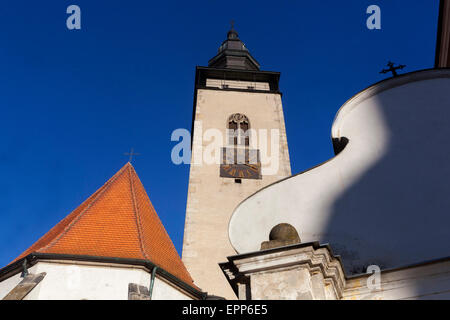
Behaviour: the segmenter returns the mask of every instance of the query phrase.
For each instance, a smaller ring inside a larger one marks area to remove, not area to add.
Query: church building
[[[6,267],[0,269],[0,299],[13,300],[87,300],[106,299],[110,300],[189,299],[203,299],[207,296],[194,283],[157,215],[132,165],[128,163],[77,208]]]
[[[9,264],[0,270],[0,300],[84,299],[141,300],[173,299],[196,300],[232,299],[253,300],[268,299],[327,300],[450,299],[450,231],[450,160],[448,146],[450,131],[450,0],[442,0],[440,7],[435,68],[397,75],[395,65],[390,65],[391,77],[372,85],[349,98],[337,111],[331,130],[331,142],[336,155],[306,171],[292,175],[278,72],[261,70],[260,65],[232,27],[207,67],[196,67],[192,127],[192,158],[189,177],[182,256],[178,254],[132,165],[128,163],[78,207]],[[204,155],[211,141],[204,138],[212,130],[225,138],[216,149],[218,161],[206,162]]]

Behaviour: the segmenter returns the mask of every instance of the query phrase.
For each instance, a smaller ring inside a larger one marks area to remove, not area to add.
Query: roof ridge
[[[181,257],[178,252],[171,238],[163,224],[160,217],[158,215],[157,217],[158,221],[161,225],[162,227],[162,231],[169,241],[167,243],[170,247],[180,259],[181,261]],[[151,201],[148,195],[144,201],[148,201],[148,203],[152,209],[156,212]],[[140,179],[136,172],[136,175],[135,175],[139,181],[145,193],[147,194],[147,192],[145,189],[145,187],[140,180]],[[186,270],[190,276],[189,272],[186,267]],[[133,166],[130,167],[135,171]]]
[[[45,250],[49,249],[55,245],[58,240],[62,238],[73,226],[77,222],[78,222],[87,210],[91,208],[93,204],[97,202],[99,199],[111,185],[123,172],[125,168],[129,167],[129,163],[128,163],[112,177],[98,190],[102,189],[88,205],[76,216],[72,220],[64,229],[61,233],[60,233],[51,241],[45,246],[38,249],[38,251]]]
[[[146,253],[144,241],[142,239],[142,225],[140,217],[140,212],[137,203],[135,194],[134,183],[134,179],[132,170],[132,168],[134,172],[134,169],[130,162],[130,166],[128,166],[129,177],[130,181],[130,189],[132,196],[133,206],[133,210],[135,217],[136,226],[138,230],[138,238],[141,252],[144,258],[151,260]]]

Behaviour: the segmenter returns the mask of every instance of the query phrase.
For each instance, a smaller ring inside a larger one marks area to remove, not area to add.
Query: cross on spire
[[[137,156],[141,154],[139,153],[134,153],[134,148],[131,148],[131,151],[123,154],[129,156],[129,161],[131,164],[133,156]]]
[[[396,70],[400,70],[406,67],[406,65],[400,65],[396,67],[394,67],[394,63],[390,61],[389,61],[387,65],[390,68],[386,69],[384,69],[379,73],[384,74],[390,72],[392,72],[393,76],[394,77],[398,76],[398,74]]]
[[[231,20],[230,23],[231,25],[231,29],[234,29],[234,25],[235,21],[233,20]]]

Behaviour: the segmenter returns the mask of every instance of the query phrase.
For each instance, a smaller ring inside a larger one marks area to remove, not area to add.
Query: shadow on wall
[[[365,273],[368,265],[374,264],[384,268],[400,267],[425,261],[450,256],[450,149],[450,99],[449,95],[450,78],[413,82],[382,92],[370,98],[349,113],[342,127],[343,135],[349,139],[348,144],[339,156],[347,157],[350,152],[363,152],[367,150],[376,153],[379,146],[374,142],[378,133],[371,131],[370,117],[364,116],[364,109],[372,106],[377,109],[384,123],[384,130],[387,137],[383,150],[379,152],[380,157],[367,169],[362,172],[334,201],[322,239],[330,243],[335,252],[341,255],[347,272],[352,274]],[[358,130],[350,128],[358,121],[366,121],[367,126],[363,123]],[[422,288],[418,287],[416,291],[420,292]]]

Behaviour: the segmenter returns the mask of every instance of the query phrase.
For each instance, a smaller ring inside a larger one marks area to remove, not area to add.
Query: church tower
[[[219,49],[217,55],[210,60],[207,67],[196,67],[192,137],[192,157],[188,191],[182,259],[198,287],[209,293],[231,299],[236,297],[219,267],[219,263],[226,261],[226,257],[236,253],[230,243],[228,235],[228,224],[233,211],[239,203],[263,187],[289,176],[291,172],[279,82],[280,72],[260,71],[260,65],[253,57],[232,27]],[[206,161],[211,151],[212,136],[217,137],[217,133],[221,134],[221,138],[214,148],[216,161]]]

